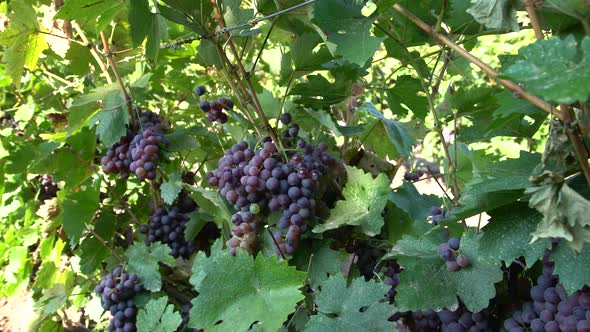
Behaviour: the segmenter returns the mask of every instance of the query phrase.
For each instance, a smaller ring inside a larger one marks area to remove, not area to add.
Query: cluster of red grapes
[[[227,122],[228,118],[227,114],[222,111],[229,110],[233,109],[234,105],[233,101],[226,97],[220,97],[214,101],[201,100],[199,106],[202,111],[207,112],[207,118],[211,123],[216,122],[223,124]],[[197,86],[193,92],[201,99],[205,95],[206,91],[205,86]]]
[[[469,264],[469,260],[466,255],[461,254],[457,255],[457,251],[459,250],[460,242],[460,238],[452,238],[447,241],[449,242],[441,243],[438,247],[438,252],[441,257],[446,261],[447,269],[452,272],[458,271],[459,269],[467,267]]]
[[[163,126],[157,114],[147,110],[140,113],[136,120],[140,127],[140,131],[136,133],[129,130],[126,136],[122,137],[114,146],[110,148],[101,160],[103,171],[107,174],[119,174],[125,180],[129,175],[132,171],[140,180],[150,179],[151,180],[156,178],[157,162],[159,159],[160,146],[165,146],[169,143],[161,133]]]
[[[171,255],[176,258],[180,256],[184,258],[189,258],[195,250],[195,245],[193,241],[186,241],[184,234],[185,234],[186,224],[189,220],[187,216],[181,212],[178,207],[173,207],[169,210],[161,207],[156,209],[150,218],[148,224],[140,226],[140,232],[146,235],[145,242],[147,245],[159,241],[169,245],[171,249]]]
[[[283,232],[275,232],[275,252],[293,254],[298,243],[300,236],[308,230],[307,222],[315,215],[316,202],[315,196],[319,188],[319,180],[327,171],[329,167],[338,167],[338,161],[327,154],[327,145],[323,143],[317,146],[310,145],[301,140],[297,144],[298,152],[289,151],[287,161],[270,140],[265,140],[261,149],[255,151],[249,148],[247,142],[241,142],[232,146],[218,161],[218,167],[215,171],[206,173],[210,185],[219,187],[221,193],[239,212],[232,216],[234,237],[229,242],[233,254],[238,245],[252,253],[256,229],[255,215],[266,209],[273,211],[283,210],[283,214],[277,224],[286,234],[285,238]]]
[[[39,195],[39,200],[42,201],[56,197],[56,195],[59,190],[59,188],[57,184],[53,182],[53,179],[51,175],[46,174],[42,174],[40,179],[41,189]]]
[[[18,124],[10,114],[6,113],[4,113],[0,118],[0,126],[5,127],[10,126],[11,129],[13,129],[16,136],[22,136],[24,135],[24,131],[20,129],[19,125]]]
[[[474,313],[465,308],[462,304],[456,310],[452,311],[445,309],[438,312],[431,309],[427,310],[399,313],[393,316],[389,319],[397,322],[398,326],[412,327],[410,331],[425,332],[436,332],[440,331],[445,332],[485,332],[492,331],[489,322],[489,315],[484,311]]]
[[[391,287],[387,294],[385,295],[389,300],[390,303],[394,303],[396,294],[397,294],[396,288],[400,282],[400,274],[402,270],[401,266],[394,261],[390,262],[389,261],[385,267],[383,283]]]
[[[281,123],[287,126],[282,133],[281,142],[285,148],[292,148],[295,146],[296,140],[299,134],[300,129],[298,124],[292,122],[292,117],[290,113],[283,113],[280,119]]]
[[[192,305],[190,302],[186,304],[181,308],[180,313],[182,318],[182,322],[178,329],[177,328],[177,332],[195,332],[204,331],[192,328],[186,328],[190,320],[189,312],[192,307]]]
[[[571,332],[590,332],[590,289],[587,285],[568,296],[564,288],[558,284],[559,280],[558,276],[553,274],[554,262],[548,261],[552,251],[547,251],[542,260],[543,268],[543,273],[537,278],[537,285],[531,288],[530,294],[533,301],[525,303],[520,310],[514,312],[512,318],[508,319],[504,322],[504,326],[507,331],[512,332],[530,331],[535,332],[556,332],[560,331]]]
[[[446,211],[442,209],[439,207],[434,206],[430,208],[429,214],[431,217],[432,223],[435,225],[447,218],[453,215],[453,211]]]
[[[111,332],[134,332],[137,330],[135,325],[136,321],[137,309],[133,300],[136,294],[143,290],[142,286],[138,284],[138,279],[136,274],[129,274],[122,272],[121,267],[116,267],[113,272],[104,276],[94,290],[101,296],[102,304],[104,310],[109,310],[112,316],[108,331]]]
[[[121,228],[117,229],[117,231],[115,235],[114,242],[115,246],[125,248],[125,249],[129,247],[133,242],[134,238],[133,230],[131,226]]]
[[[409,171],[404,174],[404,180],[409,181],[416,181],[420,179],[424,174],[424,171],[422,170],[417,170],[413,172],[409,172]]]

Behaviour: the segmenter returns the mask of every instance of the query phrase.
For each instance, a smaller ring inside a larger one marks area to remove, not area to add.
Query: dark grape
[[[290,113],[283,113],[280,119],[283,124],[286,125],[290,124],[292,120],[292,117]]]
[[[196,86],[194,90],[195,95],[199,96],[199,97],[205,94],[206,92],[206,88],[204,86],[200,85],[198,86]]]

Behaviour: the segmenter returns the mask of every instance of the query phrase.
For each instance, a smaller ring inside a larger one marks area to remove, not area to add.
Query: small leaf
[[[375,180],[369,173],[365,173],[361,170],[354,167],[346,166],[348,177],[348,181],[342,193],[345,199],[337,202],[335,207],[331,212],[330,217],[323,223],[316,226],[313,230],[314,233],[320,233],[347,225],[361,226],[363,233],[370,236],[373,236],[380,233],[384,222],[383,218],[381,214],[388,200],[390,191],[388,178],[384,174],[380,174]]]
[[[424,94],[422,86],[419,79],[414,78],[408,75],[404,75],[399,77],[392,88],[387,91],[387,102],[393,113],[402,116],[408,115],[408,110],[417,117],[424,120],[428,112],[428,99]]]
[[[491,29],[504,30],[519,31],[519,27],[516,15],[516,10],[513,3],[509,0],[471,0],[472,6],[466,11],[473,16],[477,22],[484,24],[487,28]]]
[[[340,275],[329,278],[320,285],[321,291],[316,296],[316,301],[318,314],[311,317],[305,327],[305,331],[319,332],[332,331],[350,332],[359,331],[397,331],[394,322],[390,322],[386,319],[395,312],[389,304],[384,299],[384,295],[391,288],[385,284],[372,281],[365,282],[363,278],[354,279],[349,287],[346,286],[346,280]]]
[[[162,285],[160,272],[159,271],[159,262],[172,266],[174,265],[175,259],[170,255],[171,251],[171,248],[158,242],[152,245],[151,250],[143,242],[138,242],[131,246],[125,251],[125,255],[128,259],[128,265],[127,269],[129,273],[136,273],[141,283],[147,290],[155,292],[160,290]]]
[[[540,238],[550,238],[559,237],[564,239],[569,247],[576,252],[581,252],[585,242],[590,242],[590,220],[587,216],[588,211],[590,211],[590,202],[570,187],[565,183],[560,184],[549,184],[528,189],[527,193],[532,195],[529,201],[529,206],[536,209],[543,215],[543,219],[533,234],[533,242]]]
[[[139,310],[137,321],[137,326],[138,332],[163,332],[176,331],[182,322],[182,318],[180,314],[174,311],[174,307],[172,304],[168,304],[168,299],[165,295],[157,299],[150,299],[143,309]]]
[[[586,285],[590,285],[590,246],[586,245],[580,254],[576,254],[564,243],[560,243],[550,257],[550,260],[555,262],[554,274],[558,275],[560,284],[563,285],[567,292],[571,294],[575,291],[582,288]]]
[[[394,192],[392,192],[389,199],[399,208],[406,212],[412,221],[417,222],[421,222],[426,221],[429,215],[429,209],[434,206],[442,206],[442,199],[435,195],[423,195],[419,193],[413,183],[408,182],[404,182],[401,187],[397,188]]]
[[[78,242],[85,229],[87,224],[90,223],[95,213],[99,208],[99,190],[98,186],[87,186],[85,189],[71,194],[66,197],[62,204],[62,212],[60,216],[64,229],[70,238],[70,242],[74,244]]]
[[[176,171],[168,175],[168,180],[161,185],[160,188],[161,196],[165,203],[171,206],[175,200],[178,196],[182,189],[181,177],[180,173]]]

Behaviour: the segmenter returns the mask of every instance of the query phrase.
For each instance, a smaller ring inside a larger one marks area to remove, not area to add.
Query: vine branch
[[[483,62],[461,47],[445,35],[435,32],[433,28],[399,4],[394,4],[393,8],[414,23],[421,29],[429,34],[438,42],[449,47],[470,62],[477,66],[489,76],[498,82],[503,86],[522,98],[546,112],[555,116],[563,121],[564,115],[553,106],[540,98],[530,94],[524,89],[510,80],[498,78],[499,73]]]
[[[108,84],[112,84],[113,82],[108,71],[107,66],[103,62],[101,58],[91,42],[88,39],[81,28],[76,22],[71,22],[72,26],[76,31],[82,40],[89,49],[90,53],[98,64],[101,69],[102,73],[106,80]]]

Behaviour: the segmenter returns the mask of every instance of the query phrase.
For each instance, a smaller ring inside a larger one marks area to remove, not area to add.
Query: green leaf
[[[559,283],[563,286],[570,295],[575,291],[581,289],[586,285],[590,285],[590,246],[586,245],[582,251],[578,254],[576,254],[564,243],[560,243],[550,256],[550,260],[555,262],[554,274],[559,275]]]
[[[107,146],[111,146],[118,142],[120,138],[126,135],[127,129],[126,125],[128,124],[129,119],[127,109],[119,106],[118,108],[110,110],[102,110],[95,115],[91,120],[91,123],[96,124],[96,132],[102,142]]]
[[[377,16],[366,17],[362,15],[361,11],[364,6],[364,2],[359,0],[347,1],[349,0],[325,0],[315,2],[312,22],[316,24],[323,33],[323,37],[331,53],[359,66],[363,66],[374,54],[383,39],[375,37],[371,35],[371,26]]]
[[[160,188],[161,196],[165,203],[169,205],[172,205],[174,201],[178,196],[182,189],[181,177],[180,172],[176,171],[168,175],[168,180],[161,184]]]
[[[162,1],[171,7],[161,6],[159,7],[161,14],[167,19],[187,27],[191,29],[200,35],[204,35],[207,34],[209,25],[212,20],[211,15],[213,8],[211,3],[206,1],[182,0],[165,0]]]
[[[305,331],[315,332],[336,331],[346,332],[365,331],[397,331],[393,322],[389,322],[387,318],[394,312],[389,304],[384,301],[384,295],[391,288],[385,284],[372,281],[365,282],[363,278],[354,279],[349,287],[346,286],[346,281],[340,274],[327,280],[321,284],[321,291],[316,296],[316,301],[318,314],[311,317],[305,327]]]
[[[529,206],[536,209],[543,215],[543,219],[533,234],[533,242],[540,238],[552,238],[556,237],[563,238],[567,245],[576,252],[581,252],[585,242],[590,242],[590,220],[586,214],[590,209],[590,202],[565,183],[559,184],[549,184],[531,188],[526,192],[531,195],[529,202]]]
[[[175,262],[174,258],[170,255],[171,249],[166,245],[157,242],[151,246],[151,250],[143,243],[137,242],[125,251],[125,255],[128,259],[128,265],[127,269],[129,273],[136,273],[141,283],[147,290],[155,292],[160,290],[162,285],[160,272],[159,271],[159,262],[172,266],[173,266]]]
[[[542,216],[522,203],[516,203],[488,212],[491,216],[489,223],[483,229],[484,234],[480,242],[480,248],[483,255],[482,259],[485,259],[492,263],[504,261],[508,267],[514,259],[524,256],[529,267],[542,257],[546,249],[551,248],[551,241],[547,238],[531,244],[531,235],[541,220]]]
[[[198,211],[194,211],[189,215],[190,219],[186,224],[186,227],[184,232],[185,240],[190,241],[194,239],[199,233],[204,226],[209,222],[211,217],[209,215],[202,213]]]
[[[524,195],[524,189],[531,186],[529,178],[532,174],[534,169],[540,162],[540,154],[521,151],[519,158],[509,159],[495,162],[481,158],[484,162],[473,166],[473,177],[465,186],[462,191],[462,196],[459,202],[462,206],[462,209],[456,212],[455,217],[464,218],[505,205],[517,200]]]
[[[395,191],[391,193],[389,198],[397,207],[406,212],[411,220],[415,222],[421,222],[426,221],[429,215],[429,209],[434,206],[441,206],[443,202],[441,198],[435,195],[423,195],[419,193],[413,183],[404,181],[401,187],[398,187]]]
[[[21,77],[25,66],[30,70],[35,70],[38,58],[44,50],[48,48],[45,36],[38,33],[40,29],[36,13],[32,6],[24,0],[19,0],[15,1],[11,1],[12,12],[8,16],[10,20],[9,27],[0,34],[0,45],[6,47],[2,59],[6,64],[6,74],[10,76],[14,85],[20,88]]]
[[[319,75],[311,75],[307,76],[307,82],[298,83],[287,93],[290,95],[298,95],[301,96],[294,101],[297,103],[313,109],[327,108],[331,105],[339,103],[350,96],[350,85],[348,81],[344,80],[337,80],[333,83],[329,82],[324,76],[317,74]]]
[[[484,24],[487,28],[491,29],[504,30],[519,31],[519,27],[516,15],[516,10],[511,0],[471,0],[472,6],[466,11],[473,16],[477,22]]]
[[[347,254],[342,252],[330,249],[330,244],[326,241],[314,241],[306,245],[301,245],[294,257],[294,261],[299,270],[303,271],[304,270],[308,271],[308,281],[313,289],[317,289],[321,282],[329,278],[329,276],[339,274],[343,265],[346,264],[346,260]]]
[[[111,254],[110,250],[97,238],[92,236],[85,237],[80,246],[80,251],[78,255],[80,258],[80,268],[81,272],[90,275],[95,272],[102,262],[106,258]],[[103,239],[112,239],[115,232],[116,221],[117,215],[103,212],[98,217],[94,223],[94,231]]]
[[[548,100],[566,104],[586,101],[590,96],[590,37],[584,37],[579,45],[574,36],[570,35],[564,39],[557,37],[536,42],[519,50],[520,59],[504,70],[503,74],[523,84],[527,91]]]
[[[392,88],[387,91],[387,102],[393,113],[402,116],[408,115],[408,109],[417,117],[424,120],[428,112],[428,100],[424,93],[420,80],[407,75],[399,76]]]
[[[406,158],[412,153],[412,147],[415,143],[414,138],[410,136],[405,124],[392,119],[388,119],[371,104],[366,102],[365,107],[369,114],[373,116],[381,122],[381,126],[379,123],[375,124],[373,123],[366,126],[367,130],[367,138],[366,143],[374,147],[374,151],[383,157],[388,156],[392,159],[396,158],[400,156]],[[386,142],[383,141],[385,138]]]
[[[181,315],[177,312],[174,311],[174,307],[172,304],[168,305],[168,299],[165,295],[157,299],[150,299],[146,305],[139,311],[137,319],[137,326],[138,332],[163,332],[176,331],[182,322]]]
[[[62,204],[62,212],[60,216],[64,229],[70,238],[70,242],[74,244],[78,242],[80,238],[87,226],[87,224],[91,222],[95,213],[100,208],[99,193],[99,189],[97,185],[95,186],[87,186],[82,190],[71,194],[66,197]]]
[[[396,244],[387,257],[397,257],[399,265],[404,266],[404,270],[400,275],[400,283],[397,287],[396,303],[400,311],[431,309],[436,310],[458,306],[457,294],[470,311],[476,312],[488,307],[490,299],[495,297],[495,283],[502,280],[502,271],[500,267],[500,262],[491,262],[484,258],[485,253],[479,244],[482,235],[476,233],[476,229],[468,229],[461,238],[461,253],[469,258],[469,266],[455,272],[448,271],[445,261],[439,256],[437,248],[440,243],[447,240],[446,235],[441,228],[437,227],[419,238],[405,237]]]
[[[113,1],[109,0],[69,0],[64,2],[64,4],[56,15],[55,19],[75,20],[79,22],[90,22],[94,21],[103,14],[111,12],[114,9],[125,7],[124,2],[117,0]]]
[[[167,40],[167,26],[165,21],[158,12],[152,14],[147,1],[137,1],[131,1],[128,18],[131,29],[131,36],[134,46],[139,46],[147,37],[146,50],[146,58],[156,63],[160,49],[160,40]]]
[[[301,301],[304,297],[299,288],[303,287],[306,274],[288,266],[286,261],[278,262],[276,256],[266,257],[259,255],[254,259],[242,250],[238,250],[236,257],[231,256],[227,250],[222,249],[218,242],[212,250],[211,256],[207,258],[203,252],[199,252],[195,260],[190,281],[199,293],[198,297],[192,301],[193,307],[190,312],[191,320],[188,327],[203,328],[208,331],[247,331],[251,324],[256,321],[261,323],[260,330],[274,332],[281,327],[289,314],[294,311],[296,303]]]
[[[191,196],[199,206],[203,210],[207,212],[213,216],[218,226],[221,227],[230,223],[231,223],[231,217],[233,213],[231,213],[225,199],[218,192],[196,187],[188,187],[192,192]]]
[[[354,167],[346,166],[348,177],[348,181],[342,193],[345,199],[337,202],[335,207],[331,212],[330,217],[323,223],[316,226],[313,230],[314,233],[320,233],[347,225],[361,226],[363,233],[367,235],[372,236],[379,234],[384,223],[383,217],[381,215],[389,197],[390,191],[388,178],[382,173],[374,179],[369,173],[365,173],[361,170]]]

